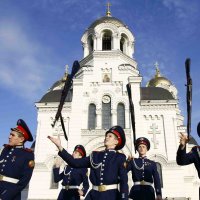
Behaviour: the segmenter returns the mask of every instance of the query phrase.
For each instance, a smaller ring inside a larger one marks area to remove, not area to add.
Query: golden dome
[[[171,81],[170,81],[166,78],[162,76],[161,76],[159,68],[158,70],[158,65],[157,63],[155,64],[156,68],[156,72],[155,77],[148,82],[146,86],[149,87],[156,87],[161,85],[165,85],[169,86],[172,85]]]

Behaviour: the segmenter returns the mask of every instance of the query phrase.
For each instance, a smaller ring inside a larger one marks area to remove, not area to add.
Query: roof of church
[[[141,100],[174,100],[174,98],[171,93],[167,90],[159,87],[141,87]],[[62,90],[60,89],[58,90],[51,90],[44,95],[39,102],[39,103],[54,102],[60,102],[61,94],[62,94]],[[69,92],[65,101],[67,102],[71,102],[72,100],[72,88]]]
[[[174,100],[174,98],[172,94],[167,90],[163,88],[157,87],[141,87],[141,100]]]
[[[62,94],[62,90],[61,89],[59,90],[51,90],[44,95],[39,102],[39,103],[54,102],[60,102],[61,94]],[[73,94],[72,90],[69,90],[68,94],[65,100],[65,102],[71,102],[72,100],[72,92]]]
[[[102,23],[111,23],[119,27],[124,26],[122,27],[126,27],[126,25],[120,20],[114,17],[109,16],[106,16],[102,17],[94,21],[89,27],[89,29],[92,28],[94,28],[98,25]]]
[[[190,137],[189,144],[191,144],[198,145],[197,141],[191,136]]]

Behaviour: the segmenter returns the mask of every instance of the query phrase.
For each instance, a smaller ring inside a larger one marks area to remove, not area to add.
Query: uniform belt
[[[116,189],[118,188],[118,184],[113,184],[109,185],[105,185],[95,186],[93,184],[92,189],[97,191],[102,192],[109,190]]]
[[[134,182],[134,185],[146,185],[153,186],[153,183],[147,182],[143,180],[141,181]]]
[[[0,181],[4,181],[12,183],[16,183],[14,184],[18,183],[19,180],[14,178],[8,177],[0,174]]]
[[[74,189],[79,189],[79,186],[66,185],[61,187],[63,188],[61,189],[67,189],[65,190]]]

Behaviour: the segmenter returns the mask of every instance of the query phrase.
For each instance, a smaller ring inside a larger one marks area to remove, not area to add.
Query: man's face
[[[16,131],[12,130],[9,136],[9,143],[7,143],[11,146],[13,146],[22,145],[24,141],[24,137],[19,136],[19,135]]]
[[[74,151],[72,155],[74,159],[75,157],[75,159],[78,158],[82,158],[82,156],[78,151]]]
[[[147,146],[143,144],[140,144],[138,147],[138,151],[140,156],[145,156],[147,152]]]
[[[107,147],[114,147],[118,144],[118,140],[116,136],[112,133],[107,133],[106,137],[105,135],[104,145]]]

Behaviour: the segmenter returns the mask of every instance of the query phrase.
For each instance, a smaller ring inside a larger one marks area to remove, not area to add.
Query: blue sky
[[[0,146],[7,142],[8,135],[11,127],[15,127],[17,119],[21,118],[26,121],[35,136],[37,121],[37,111],[35,104],[46,92],[49,87],[63,76],[66,64],[71,66],[74,60],[79,60],[83,58],[83,53],[80,39],[86,29],[94,20],[105,15],[107,0],[101,0],[6,0],[0,0],[0,102],[0,131],[1,135]],[[138,63],[139,70],[143,78],[143,87],[152,78],[155,72],[154,63],[158,60],[161,74],[171,80],[178,90],[178,94],[181,110],[186,120],[186,80],[184,64],[186,58],[191,57],[191,74],[193,81],[193,87],[192,134],[200,144],[200,140],[197,135],[196,130],[197,124],[200,120],[199,100],[200,98],[200,61],[199,57],[200,49],[200,0],[111,0],[111,10],[112,16],[122,20],[134,34],[136,40],[134,57]]]

